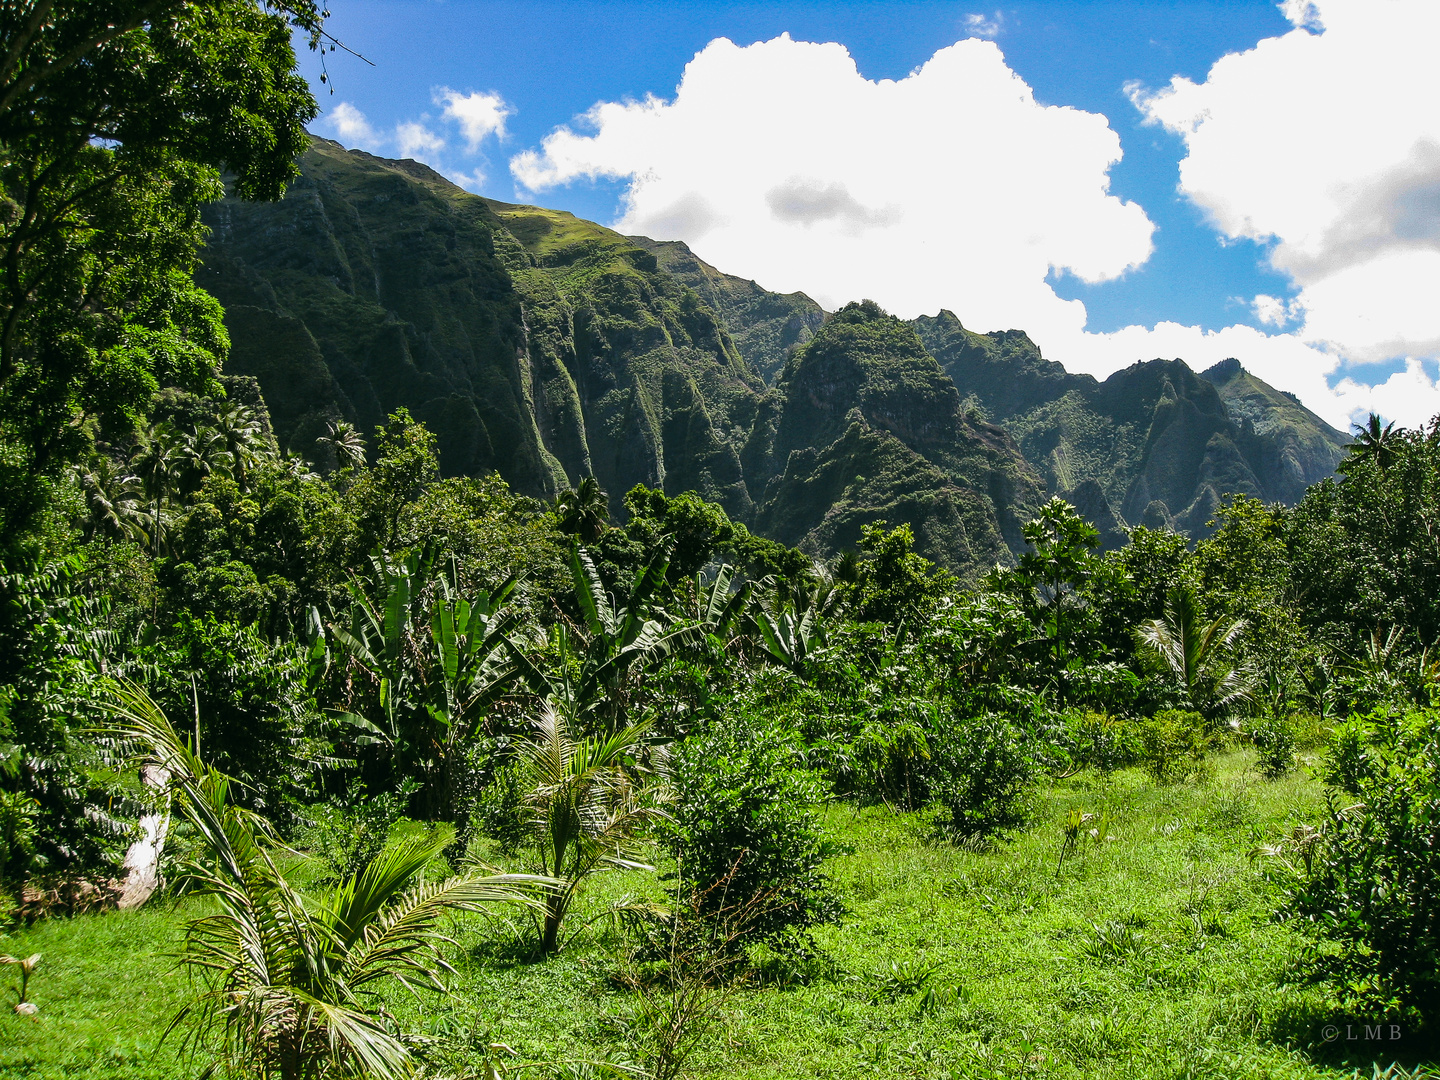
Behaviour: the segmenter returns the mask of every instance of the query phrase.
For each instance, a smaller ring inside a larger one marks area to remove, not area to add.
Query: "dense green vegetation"
[[[197,273],[224,301],[239,360],[226,373],[219,307],[195,287],[199,208],[227,166],[242,197],[278,196],[314,106],[293,76],[292,26],[325,46],[320,10],[236,1],[111,12],[87,5],[22,5],[0,76],[4,190],[56,153],[46,108],[86,117],[137,76],[179,104],[81,131],[70,165],[115,173],[103,207],[72,199],[90,253],[32,243],[27,215],[53,196],[38,186],[0,224],[12,260],[90,292],[9,293],[0,418],[7,483],[0,574],[0,966],[16,997],[0,1018],[3,1075],[350,1077],[643,1076],[1429,1076],[1440,1018],[1440,662],[1440,420],[1413,432],[1373,421],[1292,508],[1273,501],[1244,454],[1300,453],[1310,422],[1236,367],[1198,379],[1163,362],[1019,406],[1018,445],[948,370],[978,350],[986,378],[1015,360],[1035,383],[1066,382],[1015,335],[974,336],[941,318],[910,325],[863,301],[815,323],[802,297],[777,306],[670,249],[661,253],[698,287],[661,272],[656,252],[568,215],[463,197],[420,165],[370,162],[321,144],[284,205],[329,244],[316,268],[241,235],[270,211],[229,200],[208,212],[221,238]],[[768,390],[699,287],[730,313],[768,320],[746,349],[792,348]],[[1125,497],[1166,480],[1134,529],[1112,513],[1110,460],[1145,462]],[[1200,540],[1172,528],[1193,473],[1205,482],[1184,513],[1208,515]],[[1051,476],[1033,471],[1019,445],[1059,433]],[[1063,473],[1103,514],[1045,494]],[[53,76],[65,84],[29,106],[26,88]],[[147,182],[194,182],[169,204]],[[164,202],[178,218],[135,231]],[[1210,447],[1197,474],[1189,431]]]
[[[1200,377],[1175,360],[1140,363],[1100,383],[1044,359],[1023,332],[972,334],[948,312],[904,324],[871,304],[854,303],[828,317],[804,294],[779,295],[705,265],[682,245],[624,236],[564,212],[480,199],[414,162],[382,160],[317,138],[299,161],[301,177],[278,204],[225,199],[204,212],[212,231],[198,280],[223,303],[232,346],[227,371],[259,379],[281,447],[321,460],[325,424],[344,420],[368,431],[401,406],[436,433],[444,475],[499,473],[518,493],[548,499],[593,475],[621,517],[623,495],[638,483],[674,496],[693,490],[748,528],[825,559],[857,543],[862,525],[909,523],[918,552],[970,581],[1021,553],[1021,528],[1048,494],[1062,494],[1100,528],[1105,548],[1123,545],[1125,524],[1172,527],[1195,539],[1227,492],[1290,504],[1335,469],[1347,437],[1230,361]]]

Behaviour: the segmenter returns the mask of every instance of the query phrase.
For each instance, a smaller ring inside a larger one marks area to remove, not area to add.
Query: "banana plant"
[[[694,617],[697,630],[707,636],[722,638],[734,627],[743,615],[749,600],[752,587],[750,582],[745,582],[736,591],[730,592],[736,571],[727,564],[723,564],[707,587],[700,574],[696,575],[694,586],[696,600]]]
[[[520,581],[514,575],[493,591],[482,589],[468,597],[461,594],[456,564],[452,558],[448,573],[433,579],[434,552],[410,553],[395,564],[375,555],[376,582],[383,587],[374,599],[353,582],[350,628],[332,625],[327,634],[348,657],[376,681],[381,723],[377,725],[351,712],[346,719],[366,733],[362,741],[382,744],[393,751],[403,768],[419,773],[426,816],[443,818],[450,812],[455,770],[462,748],[471,740],[486,709],[514,686],[521,672],[508,636],[520,620],[517,610],[508,605]],[[318,642],[311,647],[312,670],[319,658]],[[312,614],[312,627],[321,620]]]
[[[549,671],[542,669],[517,646],[511,646],[517,663],[533,690],[585,726],[615,730],[624,727],[625,713],[634,670],[661,660],[696,634],[694,626],[676,625],[654,601],[669,566],[669,548],[662,549],[636,575],[623,605],[616,605],[609,596],[588,552],[577,544],[571,548],[572,581],[583,622],[579,635],[559,626],[552,632],[547,651],[554,659]]]
[[[803,584],[769,577],[761,583],[769,586],[752,607],[749,617],[766,659],[800,672],[813,652],[827,644],[823,616],[831,609],[833,590],[823,586],[812,590]]]

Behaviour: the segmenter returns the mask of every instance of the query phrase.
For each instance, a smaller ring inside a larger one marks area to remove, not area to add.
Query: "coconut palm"
[[[214,474],[227,476],[233,474],[236,459],[229,449],[224,434],[215,429],[201,426],[190,432],[179,432],[175,441],[175,450],[178,474],[184,477],[186,491],[200,487],[208,477]]]
[[[555,498],[554,511],[560,531],[578,537],[581,543],[590,544],[596,543],[608,527],[608,496],[593,476],[584,477],[579,486],[561,493]]]
[[[536,872],[559,881],[559,887],[545,897],[540,946],[546,956],[562,949],[561,926],[581,886],[594,874],[612,868],[654,869],[638,859],[637,839],[651,823],[665,816],[660,807],[670,794],[661,784],[643,785],[654,776],[637,762],[637,751],[647,730],[646,723],[629,726],[607,735],[577,738],[567,717],[553,702],[544,702],[530,738],[519,743],[516,751],[530,810]]]
[[[1395,422],[1382,426],[1381,418],[1376,413],[1371,413],[1365,425],[1353,425],[1354,442],[1348,460],[1341,463],[1337,471],[1348,472],[1352,462],[1372,459],[1383,473],[1393,460],[1402,436],[1395,432]]]
[[[1180,586],[1169,591],[1163,618],[1145,621],[1135,631],[1137,648],[1171,676],[1193,708],[1211,717],[1231,706],[1250,699],[1249,674],[1234,662],[1232,646],[1247,626],[1245,620],[1221,616],[1206,622],[1193,589]]]
[[[148,506],[150,539],[153,553],[158,554],[162,545],[167,519],[168,503],[175,492],[177,479],[182,463],[182,457],[179,446],[180,435],[173,425],[165,420],[145,431],[129,463],[141,482]]]
[[[249,472],[258,462],[273,455],[274,448],[264,429],[264,424],[254,409],[239,402],[228,402],[216,415],[215,428],[224,440],[225,448],[231,455],[235,479],[242,489],[246,489]]]
[[[150,766],[168,777],[179,812],[193,828],[203,854],[180,869],[186,889],[211,898],[218,910],[187,923],[181,962],[200,977],[204,990],[171,1024],[189,1026],[195,1047],[217,1053],[220,1065],[235,1074],[302,1080],[332,1076],[398,1078],[413,1075],[413,1061],[372,996],[386,982],[443,990],[440,975],[451,970],[440,950],[448,941],[438,925],[447,911],[481,911],[498,902],[534,903],[523,889],[553,885],[531,876],[462,876],[431,884],[413,884],[443,846],[443,840],[415,838],[387,847],[360,871],[321,896],[303,899],[277,869],[272,854],[274,842],[264,821],[229,801],[229,779],[200,760],[178,737],[165,715],[138,686],[121,682],[112,687],[109,704],[114,720],[107,733],[138,747]]]
[[[144,491],[139,479],[120,466],[108,456],[100,455],[86,468],[77,470],[76,477],[80,485],[89,513],[86,530],[89,535],[102,535],[120,539],[132,539],[142,543],[147,541],[143,503]]]
[[[327,434],[317,438],[316,443],[329,449],[333,455],[338,469],[343,470],[356,470],[364,466],[367,457],[364,442],[356,426],[344,420],[327,422]]]

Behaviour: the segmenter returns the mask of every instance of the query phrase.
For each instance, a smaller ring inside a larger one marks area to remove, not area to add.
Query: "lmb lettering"
[[[1400,1025],[1362,1025],[1363,1035],[1356,1032],[1356,1025],[1345,1025],[1343,1037],[1344,1041],[1386,1041],[1401,1040],[1402,1032]],[[1332,1042],[1342,1038],[1340,1029],[1332,1024],[1324,1028],[1322,1033],[1326,1042]]]

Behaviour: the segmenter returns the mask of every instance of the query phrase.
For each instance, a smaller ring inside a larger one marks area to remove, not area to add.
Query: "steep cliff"
[[[287,197],[274,205],[225,200],[206,212],[213,234],[196,277],[224,303],[233,346],[226,372],[258,381],[282,445],[307,453],[328,420],[347,418],[367,431],[402,405],[437,432],[443,470],[452,476],[496,470],[521,492],[546,497],[593,474],[611,494],[613,510],[637,482],[675,494],[694,489],[758,531],[824,556],[856,542],[862,524],[881,519],[914,527],[920,551],[966,577],[1020,550],[1022,524],[1051,491],[1071,498],[1118,544],[1127,522],[1169,523],[1198,534],[1221,495],[1235,491],[1288,502],[1332,470],[1347,440],[1289,398],[1227,361],[1199,377],[1178,360],[1140,363],[1100,383],[1047,360],[1023,332],[973,334],[948,312],[906,324],[864,301],[827,317],[805,294],[778,295],[707,265],[682,244],[625,236],[567,213],[480,199],[413,161],[387,161],[316,138]]]
[[[1308,485],[1332,474],[1349,440],[1295,400],[1246,372],[1236,360],[1226,360],[1200,376],[1179,360],[1141,362],[1099,381],[1087,375],[1072,375],[1050,360],[1020,330],[978,335],[965,329],[951,312],[915,320],[916,331],[952,378],[969,406],[1007,428],[1054,492],[1076,492],[1093,481],[1118,524],[1166,524],[1196,536],[1202,534],[1215,506],[1226,494],[1241,493],[1270,501],[1295,502]]]
[[[753,281],[725,274],[696,257],[682,241],[655,241],[639,236],[628,239],[656,256],[659,266],[692,290],[714,311],[733,339],[739,352],[770,384],[783,367],[792,349],[810,340],[826,316],[822,308],[803,292],[779,294],[765,290]]]

